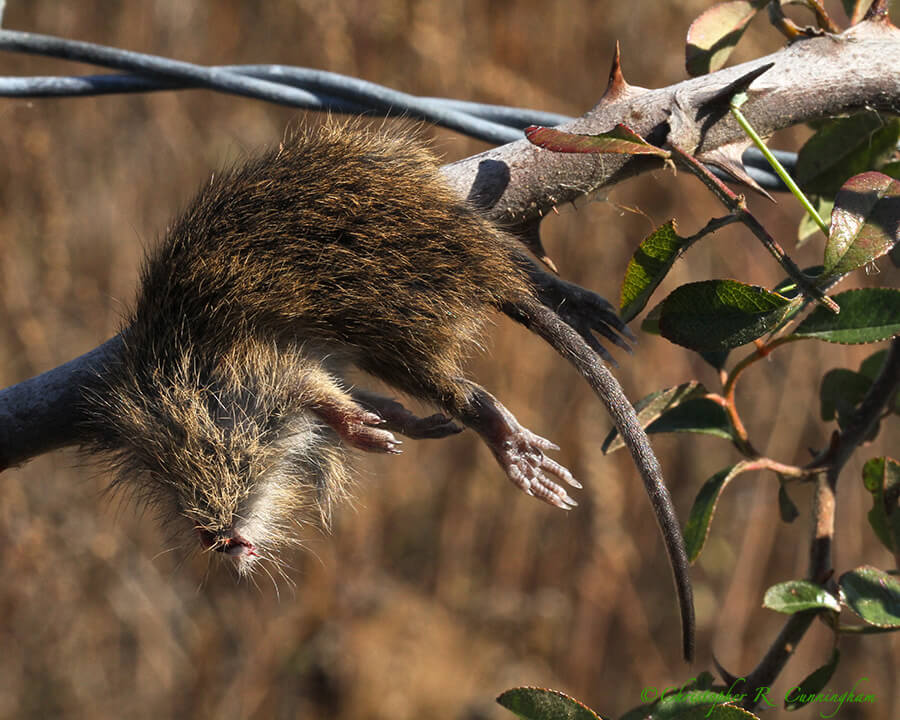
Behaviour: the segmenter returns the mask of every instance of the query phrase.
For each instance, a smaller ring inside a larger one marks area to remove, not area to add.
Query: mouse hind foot
[[[459,413],[460,420],[480,434],[511,481],[526,493],[557,507],[568,510],[578,505],[558,480],[576,488],[582,487],[569,470],[549,457],[546,452],[560,449],[554,443],[537,435],[521,425],[512,413],[482,387],[470,381],[459,379],[458,383],[468,389],[468,396]]]

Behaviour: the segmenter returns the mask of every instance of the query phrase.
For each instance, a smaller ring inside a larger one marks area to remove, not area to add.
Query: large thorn
[[[621,69],[620,56],[620,48],[617,40],[615,47],[614,57],[609,74],[608,83],[600,102],[616,100],[626,93],[630,87],[625,80]]]
[[[749,175],[742,161],[743,152],[753,143],[748,139],[744,139],[727,145],[723,145],[696,157],[704,163],[714,165],[728,173],[736,180],[744,184],[765,197],[774,202],[774,198]]]

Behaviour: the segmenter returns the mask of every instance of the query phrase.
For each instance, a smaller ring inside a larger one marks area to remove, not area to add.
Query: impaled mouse
[[[676,577],[688,657],[692,649],[693,615],[683,540],[659,467],[630,405],[595,350],[600,347],[576,312],[591,308],[590,302],[555,308],[581,290],[550,277],[529,260],[519,243],[446,187],[433,155],[403,132],[367,131],[354,124],[329,123],[323,128],[296,131],[275,149],[211,179],[144,262],[138,299],[122,328],[121,352],[86,390],[85,447],[104,452],[117,468],[117,483],[129,487],[196,536],[199,546],[229,555],[242,574],[295,540],[297,522],[311,514],[327,520],[335,501],[348,493],[346,446],[387,454],[400,450],[395,433],[414,438],[443,436],[467,427],[478,432],[513,485],[562,509],[576,505],[564,486],[580,487],[569,471],[548,456],[557,446],[523,427],[495,397],[463,375],[460,363],[490,314],[498,309],[533,330],[576,366],[605,403],[637,462],[661,527]],[[352,366],[434,406],[442,413],[419,419],[394,400],[349,387],[343,375]]]

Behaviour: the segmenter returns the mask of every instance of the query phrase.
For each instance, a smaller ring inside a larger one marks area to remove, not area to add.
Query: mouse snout
[[[251,542],[232,529],[217,532],[213,532],[204,528],[198,528],[197,531],[202,545],[207,549],[233,556],[256,555],[255,548]]]

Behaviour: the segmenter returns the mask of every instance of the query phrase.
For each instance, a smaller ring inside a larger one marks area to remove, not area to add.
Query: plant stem
[[[836,432],[828,449],[804,469],[819,471],[812,510],[814,527],[810,548],[808,578],[820,582],[828,578],[833,568],[831,556],[836,506],[835,490],[840,472],[852,454],[861,444],[895,390],[900,386],[900,338],[894,338],[883,366],[863,400],[851,417],[843,431]],[[815,610],[795,614],[787,622],[767,653],[757,666],[746,678],[747,687],[753,691],[761,687],[770,687],[817,615]],[[756,703],[752,691],[742,705],[749,711]]]
[[[775,339],[753,351],[734,366],[728,375],[723,388],[723,393],[726,398],[734,396],[734,388],[740,375],[751,365],[760,360],[768,356],[774,349],[788,343],[804,339],[793,335],[789,335]]]
[[[731,112],[743,131],[747,134],[791,192],[797,199],[827,237],[829,236],[829,228],[810,201],[778,160],[771,152],[743,114],[739,108],[747,99],[746,93],[738,93],[732,99],[730,105]]]
[[[798,266],[790,259],[782,248],[748,209],[743,196],[737,195],[695,158],[675,145],[671,145],[673,158],[704,183],[711,192],[743,223],[747,226],[779,263],[788,275],[797,285],[805,297],[814,300],[836,314],[841,310],[835,301],[825,295],[824,291],[816,286],[813,280],[804,275]]]

